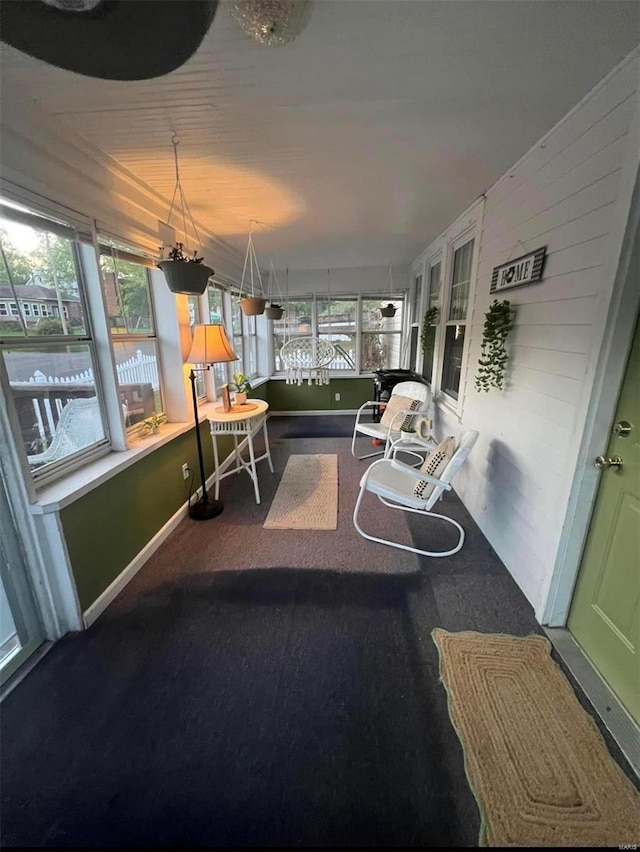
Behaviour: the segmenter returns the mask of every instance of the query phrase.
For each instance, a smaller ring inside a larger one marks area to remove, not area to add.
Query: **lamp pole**
[[[222,501],[209,498],[206,487],[206,482],[202,446],[198,416],[196,385],[196,370],[192,368],[189,375],[191,383],[197,446],[201,481],[202,493],[201,499],[196,503],[189,506],[189,514],[192,519],[197,520],[204,520],[212,518],[222,513],[224,507]],[[203,372],[210,369],[210,365],[197,370]]]

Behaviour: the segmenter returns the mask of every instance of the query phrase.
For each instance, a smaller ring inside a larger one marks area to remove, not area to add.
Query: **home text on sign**
[[[539,281],[542,276],[542,269],[546,253],[546,247],[544,247],[494,268],[490,291],[491,293]]]

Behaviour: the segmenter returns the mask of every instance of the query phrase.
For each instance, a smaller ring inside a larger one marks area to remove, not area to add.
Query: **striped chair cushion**
[[[449,436],[439,443],[427,456],[419,469],[423,473],[438,478],[442,475],[457,448],[454,436]],[[414,489],[414,495],[423,499],[428,500],[432,493],[435,486],[422,480],[417,480]]]
[[[393,428],[395,432],[410,425],[413,419],[413,415],[408,415],[402,420],[396,416],[401,410],[415,410],[419,408],[422,401],[401,395],[394,395],[392,394],[381,418],[380,422],[382,426],[389,427],[396,417]]]

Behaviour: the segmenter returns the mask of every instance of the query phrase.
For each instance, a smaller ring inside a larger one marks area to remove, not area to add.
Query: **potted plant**
[[[244,405],[247,401],[247,393],[252,390],[249,378],[242,373],[235,373],[231,382],[229,383],[231,387],[235,392],[235,397],[234,401],[236,405]]]
[[[200,295],[205,292],[209,278],[214,274],[214,270],[203,263],[203,257],[197,257],[195,250],[192,255],[185,254],[183,243],[178,243],[171,247],[168,253],[168,258],[159,261],[157,265],[164,273],[170,290],[175,294]]]
[[[272,302],[270,306],[266,307],[264,312],[267,318],[274,320],[278,320],[282,318],[284,310],[281,306],[277,304]]]
[[[168,421],[165,413],[158,413],[154,412],[154,413],[142,421],[142,425],[146,432],[153,434],[157,434],[159,430],[159,426]]]

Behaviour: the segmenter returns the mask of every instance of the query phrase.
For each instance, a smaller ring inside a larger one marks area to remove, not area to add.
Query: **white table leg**
[[[266,449],[266,453],[270,469],[273,474],[274,470],[270,453],[270,447],[269,442],[267,425],[267,421],[266,416],[263,422],[264,437]]]
[[[253,431],[249,428],[248,440],[250,460],[250,474],[253,480],[256,500],[257,504],[260,504],[260,498],[254,451],[253,442]]]
[[[236,432],[233,435],[234,444],[234,448],[235,466],[236,472],[239,472],[241,468],[240,459],[240,455],[238,451],[238,436]]]

